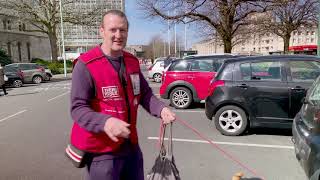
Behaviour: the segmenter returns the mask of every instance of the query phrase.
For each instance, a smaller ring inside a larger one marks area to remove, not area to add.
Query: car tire
[[[189,89],[182,87],[178,87],[174,89],[173,89],[171,93],[170,94],[170,101],[171,105],[177,109],[184,109],[188,108],[191,104],[193,100],[192,95]]]
[[[22,80],[18,79],[17,79],[13,81],[12,84],[13,87],[18,88],[22,86],[23,84]]]
[[[159,73],[155,73],[153,76],[153,78],[155,82],[160,83],[162,80],[162,75]]]
[[[36,75],[32,78],[32,82],[36,84],[40,84],[43,80],[41,76],[37,75]]]
[[[46,80],[49,81],[51,80],[51,75],[47,73],[46,74]]]
[[[226,106],[224,106],[221,108],[216,112],[214,120],[216,128],[221,134],[229,136],[237,136],[242,134],[247,129],[248,121],[246,114],[242,109],[236,106],[230,105]]]

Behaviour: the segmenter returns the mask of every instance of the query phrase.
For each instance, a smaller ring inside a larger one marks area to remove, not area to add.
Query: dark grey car
[[[17,68],[20,70],[21,70],[24,82],[25,83],[33,83],[38,84],[42,82],[46,77],[45,69],[41,66],[37,64],[33,63],[14,63],[12,64],[7,65],[4,67],[12,67]]]
[[[309,90],[306,97],[303,102],[303,105],[294,120],[292,130],[293,135],[292,140],[294,144],[295,151],[296,157],[305,171],[307,176],[312,180],[319,180],[320,176],[320,78],[318,77]]]
[[[239,135],[254,127],[287,128],[291,128],[293,119],[302,106],[301,100],[304,98],[308,89],[316,78],[320,75],[320,58],[313,56],[289,55],[280,55],[276,56],[270,56],[248,57],[229,59],[226,60],[209,86],[208,95],[205,102],[205,110],[207,118],[214,121],[216,127],[222,134],[232,136]]]

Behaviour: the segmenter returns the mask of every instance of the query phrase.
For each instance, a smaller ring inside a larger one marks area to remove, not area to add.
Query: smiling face
[[[122,50],[125,48],[127,40],[128,34],[128,24],[125,18],[117,15],[112,14],[108,14],[104,16],[103,21],[103,22],[100,27],[100,33],[103,39],[102,48],[104,52],[105,53],[110,56],[116,57],[122,54]]]

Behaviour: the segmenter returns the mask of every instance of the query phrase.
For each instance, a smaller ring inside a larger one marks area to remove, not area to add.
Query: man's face
[[[103,23],[100,28],[100,32],[103,39],[103,43],[104,43],[107,51],[112,54],[115,53],[122,51],[126,45],[128,34],[128,29],[126,19],[119,16],[111,14],[107,14],[104,18]]]

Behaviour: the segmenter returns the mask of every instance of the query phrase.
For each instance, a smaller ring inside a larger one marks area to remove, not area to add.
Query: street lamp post
[[[65,52],[64,37],[64,33],[63,24],[62,9],[62,4],[61,0],[59,0],[60,11],[60,15],[61,31],[61,35],[62,49],[64,64],[64,77],[68,76],[67,75],[66,64],[66,56]]]

